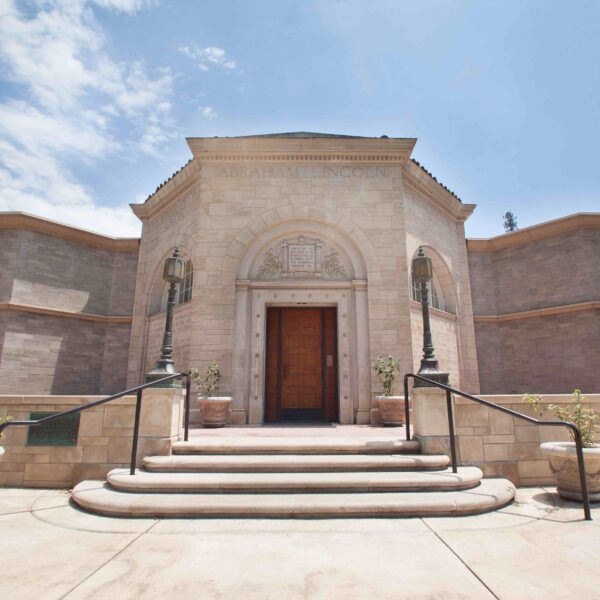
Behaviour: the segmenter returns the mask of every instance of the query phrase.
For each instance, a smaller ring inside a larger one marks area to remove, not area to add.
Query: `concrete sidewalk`
[[[67,491],[0,488],[0,597],[12,600],[95,599],[242,599],[357,598],[364,599],[393,598],[427,599],[482,598],[522,599],[600,598],[600,506],[594,509],[595,522],[583,522],[581,505],[560,501],[552,489],[525,488],[518,490],[517,503],[495,513],[461,518],[300,520],[191,520],[115,519],[85,513],[70,504]]]

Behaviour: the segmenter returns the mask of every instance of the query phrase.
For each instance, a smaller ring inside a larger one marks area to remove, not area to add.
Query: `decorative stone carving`
[[[276,254],[273,249],[269,249],[265,255],[257,274],[258,278],[262,279],[277,278],[281,272],[281,264]]]
[[[323,274],[329,277],[334,278],[346,278],[346,272],[344,266],[340,264],[338,255],[337,250],[331,249],[328,253],[324,258],[322,264],[322,270]]]
[[[325,245],[321,239],[299,236],[283,240],[275,247],[270,248],[265,254],[257,272],[257,279],[303,278],[346,279],[347,275],[345,267],[340,261],[338,252],[334,249]]]

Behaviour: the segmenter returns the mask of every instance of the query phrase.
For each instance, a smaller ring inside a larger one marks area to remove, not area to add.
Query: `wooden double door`
[[[272,307],[267,309],[266,409],[266,422],[333,422],[338,420],[337,375],[337,309],[332,307],[298,308]]]

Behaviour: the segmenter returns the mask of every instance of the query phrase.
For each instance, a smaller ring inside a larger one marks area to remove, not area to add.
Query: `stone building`
[[[465,240],[464,223],[476,206],[464,203],[410,157],[416,140],[299,133],[230,138],[189,138],[193,158],[143,203],[131,206],[143,224],[141,239],[114,239],[19,213],[0,213],[0,340],[0,394],[106,394],[139,384],[158,358],[163,329],[166,287],[162,277],[163,261],[178,245],[186,261],[186,276],[178,292],[174,326],[175,360],[180,371],[218,361],[223,374],[222,392],[234,396],[232,420],[238,424],[301,418],[356,423],[370,423],[373,395],[381,389],[369,366],[378,354],[396,354],[404,373],[418,369],[422,343],[422,322],[417,290],[411,280],[411,261],[421,245],[434,264],[432,327],[437,358],[455,386],[470,392],[491,394],[531,392],[565,393],[577,386],[590,393],[600,388],[600,214],[579,214],[486,240]]]

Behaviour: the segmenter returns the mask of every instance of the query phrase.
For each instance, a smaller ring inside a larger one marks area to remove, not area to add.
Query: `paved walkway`
[[[317,520],[139,520],[106,518],[84,513],[70,504],[67,492],[54,490],[0,489],[0,598],[13,600],[94,599],[244,599],[407,599],[503,598],[518,599],[600,598],[600,506],[594,509],[595,522],[583,522],[580,505],[559,501],[551,489],[519,489],[517,503],[496,513],[462,518]]]

